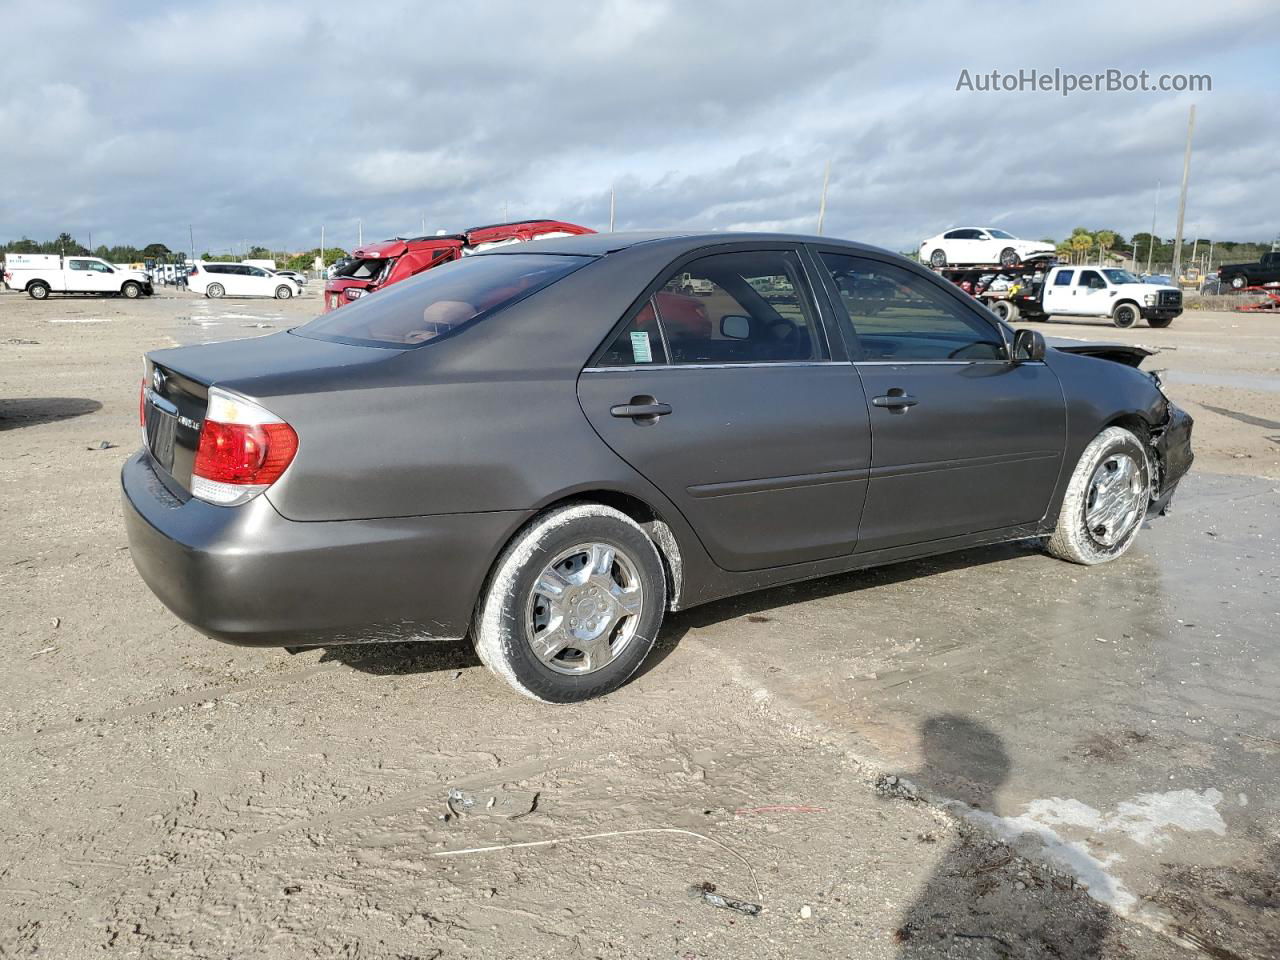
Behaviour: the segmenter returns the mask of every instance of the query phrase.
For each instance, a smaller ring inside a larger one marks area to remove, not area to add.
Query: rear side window
[[[707,364],[760,363],[820,360],[828,357],[824,339],[819,332],[797,255],[788,251],[755,251],[714,255],[698,259],[679,268],[652,299],[672,363]]]
[[[658,326],[655,302],[659,294],[648,299],[632,319],[597,360],[595,365],[603,367],[662,364],[667,362],[665,347]]]
[[[1070,286],[1075,271],[1067,270],[1061,270],[1056,276],[1054,282],[1054,286]]]
[[[454,332],[536,292],[590,262],[591,258],[532,254],[472,256],[427,271],[354,302],[292,331],[297,334],[323,340],[387,347],[414,347]]]

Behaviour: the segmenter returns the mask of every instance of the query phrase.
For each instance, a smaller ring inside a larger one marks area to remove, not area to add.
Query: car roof
[[[760,232],[704,231],[679,232],[660,231],[637,231],[633,232],[600,233],[536,240],[494,248],[473,255],[478,256],[513,255],[532,252],[564,255],[603,256],[643,245],[667,248],[674,257],[704,247],[743,242],[773,243],[790,242],[839,246],[870,252],[893,253],[883,248],[836,238],[812,235]]]

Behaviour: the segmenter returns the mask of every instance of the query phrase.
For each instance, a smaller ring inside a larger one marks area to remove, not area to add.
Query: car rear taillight
[[[140,382],[139,400],[138,405],[139,425],[144,428],[146,424],[146,413],[145,409],[147,390],[147,382],[145,376]]]
[[[258,404],[214,388],[209,391],[209,399],[192,473],[191,491],[194,496],[211,503],[229,506],[244,503],[265,490],[283,474],[293,460],[298,448],[298,436],[291,426]]]

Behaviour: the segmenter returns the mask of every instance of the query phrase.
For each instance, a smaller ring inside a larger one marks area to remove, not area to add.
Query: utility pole
[[[1191,104],[1189,111],[1189,117],[1184,157],[1184,162],[1174,244],[1173,263],[1171,281],[1176,286],[1180,272],[1184,219],[1188,188],[1189,176],[1192,148],[1192,140],[1195,118],[1195,105]]]
[[[827,196],[831,166],[831,162],[829,158],[825,166],[817,225],[817,235],[821,236],[823,232]]]
[[[615,226],[615,187],[611,186],[610,197],[609,226],[609,231],[610,233],[614,232]]]
[[[191,255],[191,259],[194,264],[195,261],[194,244],[193,225],[189,224],[189,243]]]
[[[1150,275],[1152,263],[1152,256],[1154,247],[1155,237],[1156,216],[1158,211],[1159,197],[1161,187],[1161,183],[1158,179],[1157,183],[1151,230],[1149,237],[1149,242],[1148,257],[1146,273]]]

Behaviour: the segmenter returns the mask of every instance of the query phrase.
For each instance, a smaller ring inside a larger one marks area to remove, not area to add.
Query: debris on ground
[[[919,787],[909,780],[895,775],[884,774],[877,779],[875,785],[876,792],[882,797],[907,800],[913,802],[919,802],[924,799]]]
[[[117,447],[118,445],[105,440],[104,440],[93,446],[85,448],[91,451],[112,449]]]
[[[776,813],[827,813],[829,808],[816,806],[796,804],[780,804],[778,805],[767,805],[758,807],[738,808],[734,811],[735,816]]]
[[[537,792],[508,790],[502,789],[487,793],[475,794],[456,788],[451,788],[447,796],[447,803],[450,813],[454,816],[476,815],[498,817],[513,819],[527,815],[536,809],[539,794]]]
[[[705,882],[689,888],[692,895],[717,908],[731,910],[752,917],[759,916],[763,909],[762,905],[748,901],[727,897],[717,893],[715,884]]]

